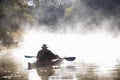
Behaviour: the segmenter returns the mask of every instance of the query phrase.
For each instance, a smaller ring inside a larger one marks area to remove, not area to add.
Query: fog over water
[[[119,13],[120,5],[119,6],[120,2],[119,0],[106,0],[108,1],[102,0],[68,0],[70,1],[63,0],[59,0],[56,2],[57,0],[53,0],[54,2],[55,3],[51,4],[50,0],[46,1],[46,2],[42,0],[10,0],[12,1],[5,0],[1,0],[0,3],[0,12],[1,10],[0,17],[0,53],[3,54],[11,53],[16,59],[19,58],[20,60],[20,64],[21,62],[26,70],[27,66],[27,62],[31,62],[37,60],[35,59],[28,59],[24,58],[24,55],[31,55],[36,56],[38,51],[41,49],[42,44],[47,44],[49,48],[53,53],[57,54],[62,57],[68,56],[75,56],[76,58],[75,62],[80,63],[80,62],[91,63],[99,66],[99,67],[103,72],[112,69],[119,62],[120,56],[120,52],[119,48],[120,46],[120,17]],[[0,58],[2,62],[2,58],[0,57]],[[0,56],[4,56],[6,55],[2,55]]]

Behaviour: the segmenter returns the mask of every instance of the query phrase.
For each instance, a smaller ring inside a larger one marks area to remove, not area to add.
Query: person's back
[[[58,56],[54,54],[49,50],[46,48],[48,48],[46,44],[43,44],[42,48],[43,49],[39,51],[37,55],[37,61],[40,61],[38,62],[49,60],[50,62],[50,60],[58,58]]]

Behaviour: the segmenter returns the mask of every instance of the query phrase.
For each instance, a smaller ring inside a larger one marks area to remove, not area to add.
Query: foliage
[[[6,48],[10,48],[18,44],[14,43],[17,41],[18,42],[22,35],[21,35],[23,32],[25,27],[21,27],[23,26],[21,24],[25,22],[26,23],[33,23],[34,21],[32,14],[32,10],[31,7],[27,6],[27,2],[26,4],[23,0],[0,0],[0,25],[1,23],[0,30],[0,43],[1,41],[0,45],[1,44],[0,48],[2,49],[3,47]]]
[[[15,62],[12,56],[8,54],[4,54],[2,55],[1,53],[0,60],[0,80],[27,80],[27,74],[22,72],[23,71],[19,71],[18,69],[18,66]],[[4,56],[4,57],[3,58],[3,56]]]

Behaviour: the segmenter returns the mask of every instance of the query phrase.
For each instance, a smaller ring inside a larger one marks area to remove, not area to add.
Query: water
[[[48,66],[50,67],[46,66],[48,67],[36,68],[35,70],[31,71],[31,74],[36,74],[36,76],[39,76],[41,80],[75,80],[76,78],[76,74],[78,73],[77,68],[74,67],[76,66],[70,65],[72,66],[68,65],[70,66]],[[60,65],[65,65],[63,63]]]
[[[17,72],[13,71],[14,72],[10,71],[3,71],[3,73],[0,73],[0,74],[4,74],[5,75],[0,76],[0,80],[120,80],[120,65],[112,66],[112,68],[108,67],[106,67],[110,69],[106,71],[108,73],[105,73],[105,70],[104,72],[99,69],[100,66],[98,66],[94,64],[87,63],[77,62],[67,62],[67,63],[63,61],[60,66],[54,66],[40,67],[33,69],[30,70],[26,69],[25,70],[27,73],[27,75],[24,74],[24,72],[22,73],[18,71]]]
[[[32,76],[30,80],[34,80],[35,78],[35,76],[40,78],[36,78],[39,80],[118,80],[120,79],[119,76],[119,66],[116,67],[118,68],[109,70],[106,71],[107,73],[100,71],[98,67],[100,66],[95,66],[95,64],[82,63],[78,63],[72,62],[68,64],[64,63],[62,63],[60,67],[59,65],[59,68],[54,68],[50,66],[51,67],[37,68],[30,72],[32,74],[37,74],[33,76],[31,75]]]
[[[102,66],[90,63],[84,62],[80,61],[82,62],[70,61],[72,62],[66,61],[64,61],[60,64],[62,65],[56,66],[50,66],[39,68],[37,68],[29,70],[25,68],[24,67],[25,72],[20,71],[14,68],[13,70],[14,65],[13,67],[14,64],[9,62],[9,63],[4,60],[0,62],[0,67],[1,65],[0,72],[0,80],[120,80],[120,64],[118,60],[118,63],[116,65],[110,66]],[[3,66],[3,70],[2,68]],[[10,65],[11,64],[13,65]],[[26,73],[28,74],[25,74]]]
[[[0,80],[21,80],[19,79],[27,80],[27,76],[18,72],[14,72],[14,73],[10,71],[5,71],[1,74],[5,74],[2,76],[0,76]],[[8,76],[8,74],[9,74],[9,75]]]

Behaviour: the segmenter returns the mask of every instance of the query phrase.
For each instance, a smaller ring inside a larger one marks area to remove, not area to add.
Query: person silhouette
[[[50,60],[54,59],[58,58],[58,55],[56,55],[49,50],[46,48],[48,48],[46,44],[42,44],[44,45],[40,48],[42,48],[39,52],[38,50],[37,59],[38,62],[47,61],[52,61]]]

